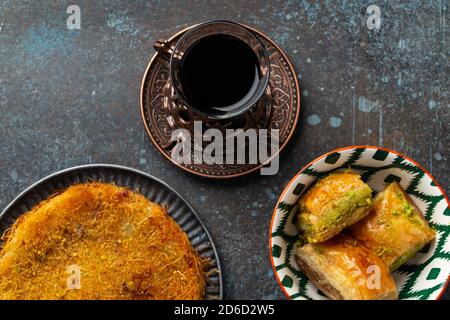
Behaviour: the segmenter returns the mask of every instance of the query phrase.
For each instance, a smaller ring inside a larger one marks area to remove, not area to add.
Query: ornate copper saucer
[[[213,178],[229,178],[244,175],[259,169],[265,164],[261,162],[254,164],[186,164],[175,161],[171,158],[171,151],[175,144],[171,139],[173,130],[181,128],[186,129],[193,135],[194,127],[193,120],[202,120],[206,128],[212,127],[221,130],[228,128],[235,128],[279,129],[279,153],[283,149],[292,136],[298,120],[300,109],[300,92],[298,80],[292,64],[282,49],[275,44],[268,36],[253,28],[243,25],[256,34],[266,47],[270,56],[270,78],[266,93],[259,103],[242,116],[232,121],[214,120],[208,121],[193,113],[184,106],[171,101],[171,87],[169,79],[169,62],[158,53],[154,54],[148,65],[144,75],[141,87],[141,97],[140,102],[142,118],[146,129],[152,141],[161,153],[172,162],[184,170],[197,175]],[[177,33],[166,41],[169,45],[175,43],[192,26]]]

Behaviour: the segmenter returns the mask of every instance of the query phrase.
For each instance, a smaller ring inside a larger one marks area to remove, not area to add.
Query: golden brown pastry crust
[[[308,242],[313,243],[323,242],[335,236],[345,228],[355,223],[364,217],[369,213],[372,203],[372,191],[369,186],[362,181],[360,175],[351,171],[342,173],[333,173],[320,180],[305,193],[299,200],[299,213],[297,217],[297,227],[300,232],[300,236]]]
[[[0,252],[0,299],[202,299],[204,290],[204,278],[201,259],[193,249],[186,235],[176,223],[170,218],[162,207],[151,202],[141,195],[113,185],[98,183],[91,183],[72,186],[62,193],[42,202],[30,211],[20,217],[7,235],[5,244]],[[67,284],[69,266],[76,266],[80,271],[80,289],[70,289]]]
[[[435,232],[430,227],[420,211],[397,182],[393,182],[387,188],[376,197],[374,201],[374,207],[371,213],[362,220],[350,228],[351,234],[359,241],[372,250],[383,259],[392,271],[396,269],[418,252],[421,248],[435,237]]]
[[[319,288],[331,299],[340,300],[366,300],[397,299],[398,295],[395,283],[389,272],[388,268],[383,261],[372,252],[360,244],[354,239],[347,235],[341,234],[323,243],[305,244],[297,249],[296,260],[301,271]],[[374,277],[376,272],[379,276],[379,286],[378,288]]]

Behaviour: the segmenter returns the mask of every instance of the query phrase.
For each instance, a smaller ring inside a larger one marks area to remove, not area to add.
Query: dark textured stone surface
[[[429,169],[446,191],[450,187],[449,162],[450,153],[448,79],[448,10],[441,1],[410,1],[404,4],[376,0],[382,11],[381,30],[371,32],[365,27],[367,1],[351,1],[339,6],[332,1],[241,1],[54,1],[46,3],[26,1],[1,1],[0,6],[0,186],[2,208],[28,185],[57,170],[84,163],[112,163],[126,165],[143,170],[164,180],[180,192],[199,213],[216,242],[223,266],[226,298],[283,298],[273,275],[268,258],[268,231],[273,207],[287,181],[308,161],[334,148],[355,144],[381,145],[405,153]],[[265,177],[253,175],[229,181],[212,181],[187,174],[166,161],[151,144],[142,126],[139,110],[139,92],[142,75],[153,52],[152,45],[156,39],[167,37],[185,26],[210,19],[228,19],[253,25],[271,36],[290,56],[301,78],[302,110],[297,132],[281,158],[281,169],[277,176]],[[81,30],[71,31],[66,28],[66,7],[77,3],[81,8]]]

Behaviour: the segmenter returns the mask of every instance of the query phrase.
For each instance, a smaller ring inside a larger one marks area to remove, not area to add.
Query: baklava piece
[[[341,234],[323,243],[306,244],[297,248],[297,253],[295,257],[300,270],[324,293],[331,299],[336,300],[393,300],[398,298],[397,288],[394,281],[389,272],[389,269],[383,261],[370,250],[366,248],[348,235]]]
[[[306,242],[315,243],[323,242],[335,236],[345,228],[355,223],[366,216],[369,213],[372,206],[372,191],[370,187],[362,181],[359,174],[350,171],[348,172],[331,174],[320,180],[305,193],[299,200],[299,211],[296,224],[301,236]]]
[[[374,201],[374,206],[372,212],[366,217],[350,228],[351,233],[355,238],[382,258],[392,271],[396,269],[410,259],[422,248],[435,237],[435,232],[429,225],[422,214],[399,184],[396,181],[387,186],[385,190],[377,195]]]

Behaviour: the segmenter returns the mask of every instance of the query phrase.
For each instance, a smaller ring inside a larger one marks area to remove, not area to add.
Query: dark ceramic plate
[[[105,164],[93,164],[74,167],[57,172],[42,179],[25,190],[8,205],[0,215],[0,236],[22,214],[30,210],[37,204],[56,192],[63,190],[74,184],[96,181],[108,183],[113,183],[118,186],[123,186],[140,193],[151,201],[164,205],[168,208],[169,215],[178,223],[188,236],[192,245],[202,258],[209,258],[210,262],[206,270],[206,286],[205,299],[223,299],[223,291],[221,271],[218,255],[213,242],[208,232],[196,213],[178,193],[165,183],[154,177],[138,170],[122,166]]]

